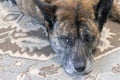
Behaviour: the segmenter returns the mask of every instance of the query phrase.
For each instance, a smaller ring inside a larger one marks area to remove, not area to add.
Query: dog
[[[28,16],[30,16],[38,20],[40,19],[39,15],[42,13],[46,22],[44,24],[45,27],[47,31],[50,44],[52,48],[60,57],[63,67],[67,73],[71,74],[75,74],[82,75],[89,73],[92,69],[93,56],[93,52],[96,48],[99,43],[101,31],[102,31],[103,27],[107,20],[109,15],[113,15],[111,16],[116,20],[120,21],[120,5],[117,4],[118,0],[115,0],[113,3],[113,0],[11,0],[15,3],[16,3],[23,12],[24,13]]]

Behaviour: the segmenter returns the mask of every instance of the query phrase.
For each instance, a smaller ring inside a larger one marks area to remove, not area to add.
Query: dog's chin
[[[72,61],[69,60],[68,63],[63,65],[64,68],[67,73],[71,75],[84,75],[90,73],[92,71],[93,59],[88,58],[87,61],[86,69],[84,71],[80,72],[79,72],[76,70],[75,69],[73,64]]]

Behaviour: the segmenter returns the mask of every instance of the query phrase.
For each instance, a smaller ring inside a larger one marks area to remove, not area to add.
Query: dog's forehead
[[[73,22],[72,24],[72,20],[67,20],[63,22],[61,22],[55,25],[57,27],[54,27],[53,35],[52,36],[56,37],[63,36],[61,35],[73,38],[77,38],[79,33],[82,37],[83,34],[81,33],[85,33],[83,32],[88,31],[88,33],[94,36],[98,36],[97,35],[99,36],[99,32],[97,27],[96,26],[96,25],[93,21],[89,20],[85,22],[81,25],[80,24],[78,28]]]
[[[85,24],[90,25],[86,27],[88,27],[88,30],[90,26],[90,30],[90,31],[95,33],[96,35],[98,32],[97,28],[95,24],[92,20],[95,18],[94,13],[94,8],[93,8],[95,4],[94,5],[94,0],[60,0],[56,1],[55,5],[57,5],[56,15],[57,21],[58,19],[59,24],[56,25],[60,27],[56,29],[58,30],[55,30],[55,34],[58,36],[59,35],[65,35],[72,34],[74,37],[77,33],[76,31],[77,29],[76,24],[75,22],[77,18],[77,21],[81,23],[81,22]],[[80,24],[79,26],[81,26]]]
[[[55,5],[57,5],[56,15],[58,20],[74,19],[75,19],[77,15],[78,20],[83,20],[89,18],[93,19],[95,17],[94,14],[94,8],[93,8],[95,4],[93,3],[95,3],[94,0],[60,0],[56,1]]]
[[[54,37],[56,35],[57,36],[64,35],[68,36],[69,35],[74,36],[76,33],[77,27],[75,27],[75,26],[72,22],[71,20],[67,20],[63,22],[59,22],[55,24],[54,29]]]

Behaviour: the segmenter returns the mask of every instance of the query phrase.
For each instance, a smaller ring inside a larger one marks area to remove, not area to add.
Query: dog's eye
[[[72,45],[73,44],[73,40],[70,38],[66,36],[61,36],[60,39],[64,44],[68,45]]]
[[[91,42],[95,40],[94,39],[95,37],[90,35],[86,35],[85,38],[87,42]]]
[[[84,34],[84,41],[89,42],[93,42],[95,38],[94,36],[86,32]]]

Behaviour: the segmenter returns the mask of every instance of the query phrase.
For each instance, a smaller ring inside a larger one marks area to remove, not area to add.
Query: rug
[[[109,21],[105,24],[104,28],[101,34],[101,37],[97,52],[94,56],[95,61],[95,65],[93,70],[92,73],[84,77],[79,77],[70,76],[64,72],[56,55],[53,51],[50,46],[47,38],[47,34],[44,27],[37,21],[29,17],[24,15],[18,8],[16,5],[13,5],[6,1],[2,2],[0,2],[0,56],[1,54],[0,61],[0,80],[66,80],[64,79],[71,80],[81,80],[81,78],[83,78],[83,80],[120,80],[120,60],[119,62],[120,54],[120,24],[115,22]],[[42,23],[42,18],[41,21]]]
[[[9,5],[9,3],[7,1],[3,3],[0,3],[0,52],[3,54],[8,54],[12,56],[19,57],[27,58],[31,59],[46,60],[51,58],[54,57],[54,53],[50,47],[49,44],[47,37],[46,30],[45,32],[44,25],[43,27],[40,23],[33,19],[24,15],[18,8],[17,6],[13,5]],[[96,58],[106,55],[106,52],[113,50],[114,50],[120,47],[120,29],[119,24],[108,21],[108,22],[104,27],[103,31],[101,34],[102,37],[101,38],[100,44],[99,44],[97,52],[95,55]]]
[[[49,43],[47,39],[46,33],[43,26],[41,25],[40,24],[40,23],[33,19],[24,15],[18,8],[17,6],[9,5],[8,4],[10,3],[6,2],[2,3],[4,4],[0,4],[0,46],[0,52],[4,54],[8,54],[12,56],[21,57],[32,59],[46,60],[51,58],[55,55],[52,54],[54,54],[52,50],[49,46]]]

